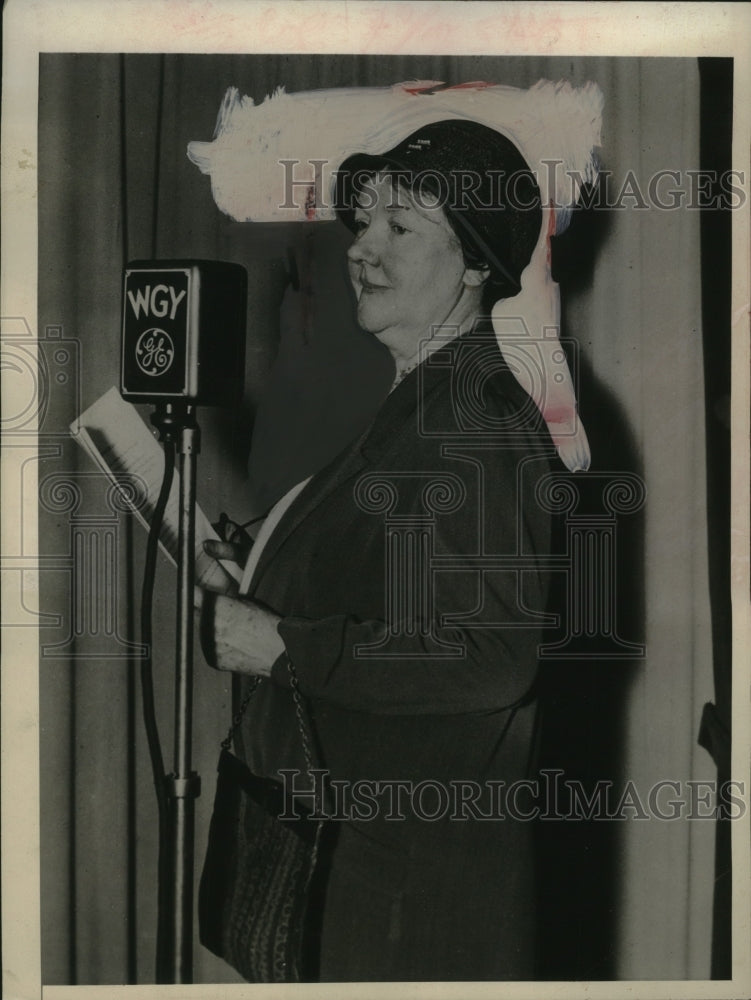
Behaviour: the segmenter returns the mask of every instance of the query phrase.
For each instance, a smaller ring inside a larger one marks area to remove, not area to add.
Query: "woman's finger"
[[[213,558],[221,560],[238,561],[239,552],[238,547],[232,543],[218,540],[209,539],[204,541],[203,546],[206,553]]]

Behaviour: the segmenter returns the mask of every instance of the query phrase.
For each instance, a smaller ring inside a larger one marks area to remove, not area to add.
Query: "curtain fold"
[[[645,521],[645,595],[647,656],[629,698],[625,772],[646,789],[663,780],[708,780],[715,776],[710,759],[697,745],[702,703],[711,697],[711,638],[705,534],[706,487],[700,281],[699,212],[652,211],[624,213],[629,243],[620,257],[634,267],[621,282],[621,293],[638,295],[639,356],[638,395],[630,393],[629,416],[639,439],[648,493]],[[707,863],[715,833],[711,822],[668,822],[632,823],[624,837],[623,909],[621,919],[622,971],[623,977],[708,977],[710,957],[709,923],[713,874]],[[638,141],[639,177],[653,176],[659,169],[692,170],[699,161],[699,82],[696,62],[678,60],[659,65],[645,60],[640,67],[638,91],[622,89],[623,100],[636,103],[630,110],[640,123]],[[686,927],[674,918],[677,906],[685,913]],[[686,721],[681,727],[667,721],[678,718]],[[662,861],[645,865],[644,857]]]
[[[307,227],[239,225],[219,215],[206,181],[184,155],[189,140],[210,138],[222,96],[230,84],[260,101],[280,83],[290,91],[339,86],[384,85],[407,79],[479,80],[529,87],[540,77],[598,82],[605,95],[602,159],[610,193],[618,194],[630,170],[644,187],[658,169],[685,171],[699,167],[699,76],[694,59],[379,57],[42,55],[40,74],[40,324],[60,324],[81,343],[81,406],[87,406],[118,380],[120,280],[127,258],[192,257],[240,260],[250,273],[246,394],[238,413],[202,410],[203,447],[199,462],[199,500],[211,518],[255,513],[261,479],[271,491],[330,457],[384,377],[372,345],[358,341],[344,274],[330,275],[344,240],[334,228],[319,229],[313,238],[325,281],[318,293],[311,338],[304,344],[290,318],[289,255],[304,251]],[[581,413],[592,443],[594,470],[639,474],[648,489],[645,508],[623,522],[619,624],[623,637],[646,645],[646,658],[628,663],[604,662],[558,681],[581,698],[574,711],[581,745],[605,746],[612,767],[644,793],[658,780],[712,779],[712,761],[696,743],[702,704],[713,697],[706,530],[706,483],[699,212],[640,210],[626,197],[621,206],[579,213],[555,249],[554,266],[564,294],[564,335],[578,341]],[[43,983],[154,982],[156,812],[139,709],[134,703],[134,660],[110,655],[84,629],[73,650],[41,661],[42,872]],[[587,969],[620,979],[709,977],[714,826],[713,822],[625,822],[596,844],[606,862],[608,893],[600,901],[602,956]],[[196,663],[194,757],[204,788],[197,805],[196,867],[199,871],[208,829],[218,748],[229,714],[229,679],[206,669],[198,654]],[[156,693],[166,761],[171,760],[173,582],[163,562],[157,587]],[[145,536],[136,525],[129,546],[119,524],[118,617],[123,624],[140,582]],[[237,982],[231,971],[196,944],[196,982]],[[69,533],[68,520],[40,517],[40,552]],[[45,606],[70,618],[63,581],[46,576]],[[271,468],[274,437],[282,432],[289,443],[278,468]],[[64,470],[88,471],[85,459],[66,446]],[[84,503],[93,511],[101,488],[88,483]],[[348,393],[342,393],[341,356],[348,355]],[[246,467],[255,427],[255,459]],[[340,408],[322,407],[336,393]],[[591,706],[607,706],[599,720]]]

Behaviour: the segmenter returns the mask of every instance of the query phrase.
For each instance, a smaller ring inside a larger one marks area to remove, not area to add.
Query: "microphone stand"
[[[192,768],[193,622],[195,567],[195,521],[197,458],[200,451],[200,429],[196,422],[194,405],[168,404],[158,408],[151,418],[153,424],[176,439],[180,478],[179,504],[177,622],[175,665],[174,771],[165,779],[169,805],[169,890],[166,896],[167,912],[164,918],[164,936],[158,945],[157,964],[161,983],[192,983],[193,945],[194,801],[200,794],[200,777]]]

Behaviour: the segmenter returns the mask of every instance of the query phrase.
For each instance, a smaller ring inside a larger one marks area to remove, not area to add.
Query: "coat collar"
[[[419,402],[423,407],[432,394],[442,387],[455,370],[459,354],[469,346],[474,347],[481,345],[500,355],[493,332],[478,324],[473,330],[449,341],[429,355],[426,361],[410,372],[388,397],[362,441],[362,452],[368,462],[377,460],[406,423],[415,421]]]
[[[493,334],[477,328],[470,333],[456,338],[432,353],[426,361],[408,374],[400,384],[391,392],[367,429],[331,462],[314,475],[285,513],[265,546],[254,575],[254,589],[286,540],[326,497],[345,481],[356,476],[368,467],[374,466],[404,427],[415,421],[419,399],[421,405],[450,378],[458,354],[470,339],[474,345],[478,338],[495,346]]]

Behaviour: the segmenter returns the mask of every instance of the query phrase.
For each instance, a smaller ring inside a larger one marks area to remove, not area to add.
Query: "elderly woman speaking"
[[[203,602],[202,631],[206,657],[216,668],[263,678],[243,717],[235,747],[254,772],[273,776],[305,769],[295,721],[301,695],[310,722],[317,761],[328,777],[336,840],[322,855],[316,973],[321,981],[504,980],[534,977],[534,876],[530,790],[535,762],[535,682],[549,580],[534,556],[550,552],[550,516],[536,500],[535,486],[558,459],[546,423],[505,362],[486,310],[518,294],[527,265],[549,252],[549,226],[535,178],[513,142],[475,121],[446,120],[426,125],[380,157],[360,154],[347,158],[337,175],[337,213],[354,235],[347,261],[360,326],[387,347],[395,365],[393,388],[365,433],[273,510],[253,550],[250,588],[246,596],[215,596]],[[231,554],[222,543],[208,543],[215,557]]]

